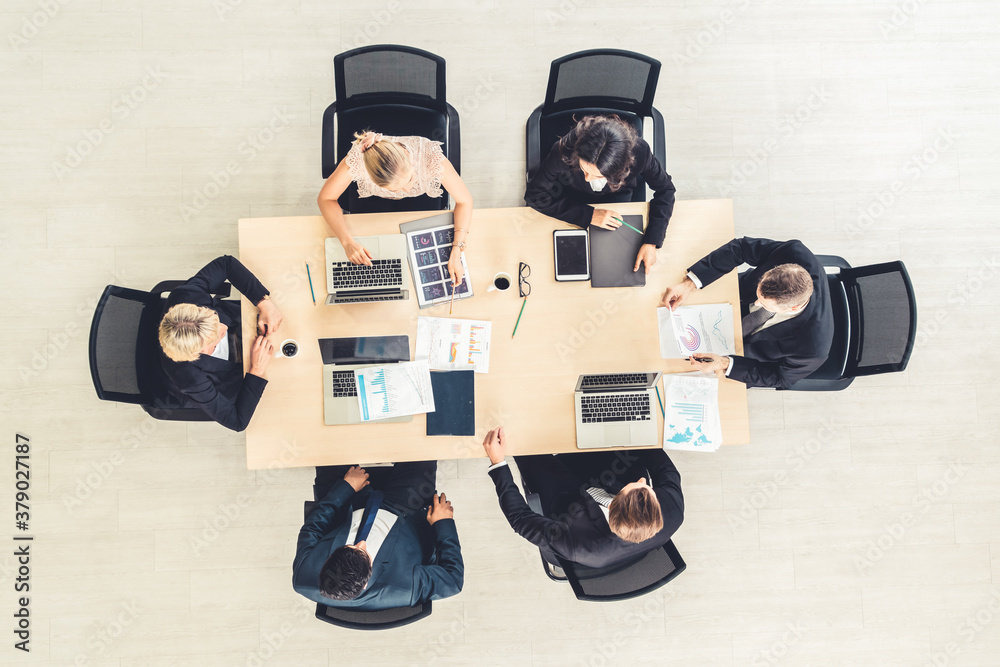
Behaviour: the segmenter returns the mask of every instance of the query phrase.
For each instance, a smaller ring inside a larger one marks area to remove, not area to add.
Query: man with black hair
[[[293,568],[293,588],[308,599],[330,606],[374,610],[411,606],[452,596],[461,591],[464,579],[464,567],[451,504],[443,493],[435,494],[436,461],[396,463],[392,468],[374,469],[371,474],[357,466],[329,466],[317,468],[314,496],[318,501],[300,530]]]

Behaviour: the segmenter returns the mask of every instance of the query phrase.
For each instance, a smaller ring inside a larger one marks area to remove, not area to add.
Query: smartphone
[[[587,231],[583,229],[575,229],[573,230],[556,230],[553,234],[554,241],[555,277],[556,281],[584,281],[590,279],[589,240]]]

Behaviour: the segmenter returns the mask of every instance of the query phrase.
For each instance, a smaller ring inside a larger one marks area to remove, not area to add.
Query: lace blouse
[[[441,143],[417,136],[395,137],[385,135],[382,140],[397,142],[402,145],[410,155],[416,177],[414,185],[408,192],[402,193],[396,192],[380,187],[373,182],[364,165],[362,151],[359,145],[354,145],[345,157],[352,180],[357,183],[359,197],[376,196],[387,199],[398,199],[426,194],[430,197],[439,197],[443,194],[441,183],[444,156],[441,147]]]

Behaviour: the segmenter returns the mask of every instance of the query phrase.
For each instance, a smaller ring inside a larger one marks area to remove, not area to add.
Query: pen
[[[655,386],[658,402],[660,404],[661,412],[664,418],[665,418],[665,411],[664,406],[661,399],[659,390],[658,386]]]
[[[316,302],[315,295],[313,285],[311,279],[311,273],[309,267],[308,262],[304,262],[307,270],[307,276],[309,283],[312,300],[315,307]]]
[[[512,333],[512,339],[515,334],[525,307],[527,297],[524,297],[520,311],[514,329]]]
[[[620,222],[624,225],[635,231],[640,234],[642,234],[642,232],[641,231],[630,224],[626,222],[622,219],[612,216],[612,220],[613,219]]]
[[[453,309],[453,305],[457,288],[455,285],[453,285],[452,292],[449,309],[449,315],[452,315]]]

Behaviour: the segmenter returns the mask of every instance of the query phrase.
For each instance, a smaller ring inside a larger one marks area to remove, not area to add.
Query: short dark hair
[[[616,191],[622,187],[631,170],[634,160],[635,147],[638,142],[638,134],[632,126],[617,115],[607,116],[586,116],[579,120],[571,132],[560,139],[559,145],[563,155],[564,162],[571,167],[578,167],[581,159],[594,165],[607,180],[611,190]]]
[[[764,273],[759,283],[760,296],[773,300],[781,307],[788,307],[801,305],[806,303],[812,295],[814,288],[812,277],[804,267],[792,262],[776,266]]]
[[[652,489],[645,487],[631,489],[628,493],[617,493],[609,506],[609,526],[614,533],[624,540],[633,543],[638,543],[654,537],[662,528],[664,524],[659,501]]]
[[[321,595],[334,600],[352,600],[358,597],[364,589],[371,575],[372,568],[370,559],[366,552],[345,545],[334,550],[322,567],[319,576]]]

